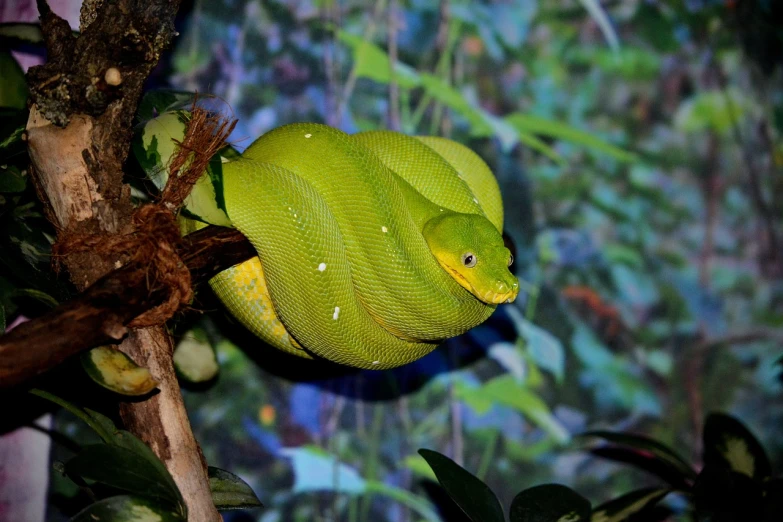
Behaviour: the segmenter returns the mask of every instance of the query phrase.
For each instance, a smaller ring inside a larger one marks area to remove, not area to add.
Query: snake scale
[[[486,320],[498,304],[515,300],[519,283],[509,270],[512,258],[502,239],[503,211],[498,186],[488,166],[469,148],[445,138],[409,136],[391,131],[371,131],[350,135],[321,124],[301,123],[282,126],[259,137],[241,156],[223,164],[223,188],[226,211],[233,225],[251,241],[259,256],[218,274],[209,282],[228,310],[255,334],[277,348],[307,358],[319,357],[359,368],[383,369],[400,366],[426,355],[442,341],[462,333]]]

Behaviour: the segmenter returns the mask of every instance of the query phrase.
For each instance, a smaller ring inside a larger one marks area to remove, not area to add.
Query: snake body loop
[[[513,300],[518,287],[505,266],[503,274],[495,266],[509,258],[501,240],[502,212],[496,181],[485,164],[470,150],[446,139],[416,138],[384,131],[351,135],[320,124],[289,124],[263,135],[237,159],[223,165],[224,198],[229,219],[253,243],[259,257],[218,274],[210,283],[231,313],[256,334],[277,348],[306,357],[316,356],[355,367],[381,369],[395,367],[422,357],[445,339],[463,333],[489,317],[500,299]],[[482,252],[480,269],[490,274],[487,288],[476,271],[465,270],[450,259],[464,250]]]

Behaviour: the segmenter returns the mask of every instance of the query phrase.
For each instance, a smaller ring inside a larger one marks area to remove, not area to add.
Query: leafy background
[[[718,0],[504,1],[195,0],[183,10],[176,47],[154,74],[149,86],[199,91],[213,107],[232,112],[240,121],[231,140],[240,149],[270,128],[293,121],[322,121],[349,131],[393,127],[411,133],[446,135],[472,146],[495,170],[505,199],[507,232],[516,246],[516,269],[524,290],[515,304],[501,306],[491,320],[412,365],[388,372],[359,372],[290,360],[248,335],[205,291],[177,327],[178,336],[213,347],[222,368],[215,382],[188,389],[185,396],[194,429],[208,463],[243,476],[268,508],[225,516],[230,521],[384,521],[459,520],[458,515],[436,512],[428,500],[438,496],[419,447],[443,452],[488,483],[506,508],[519,490],[544,482],[566,483],[596,503],[655,482],[645,474],[594,457],[574,435],[589,429],[625,430],[656,437],[699,463],[701,422],[709,411],[728,411],[744,421],[766,446],[779,472],[783,456],[783,399],[777,361],[782,352],[783,267],[781,241],[783,95],[780,61],[783,54],[780,7],[775,2]],[[62,520],[75,491],[53,475],[51,520]],[[84,428],[63,413],[56,420],[59,429],[78,440]],[[682,498],[670,496],[671,520],[684,520]],[[72,13],[75,2],[61,2],[59,7]]]

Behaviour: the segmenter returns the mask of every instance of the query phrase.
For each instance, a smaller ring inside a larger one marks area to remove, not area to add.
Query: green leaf
[[[10,52],[4,51],[0,51],[0,71],[3,71],[0,81],[0,107],[4,107],[22,109],[26,107],[28,92],[24,72]]]
[[[427,462],[434,472],[439,482],[449,496],[473,522],[504,522],[505,518],[500,504],[497,498],[485,483],[447,457],[437,452],[426,449],[420,449],[419,453]]]
[[[51,296],[44,292],[35,289],[29,288],[18,288],[14,290],[12,294],[25,296],[30,297],[39,301],[53,308],[59,305],[58,301]]]
[[[570,435],[558,420],[552,416],[550,409],[542,399],[532,391],[519,383],[510,375],[503,375],[487,381],[481,388],[482,394],[494,403],[509,406],[519,411],[551,435],[560,443],[565,443],[570,439]]]
[[[570,488],[556,484],[546,484],[524,490],[515,496],[510,507],[510,522],[589,522],[591,515],[591,506],[589,501]]]
[[[427,93],[434,99],[442,103],[450,108],[466,119],[470,125],[472,135],[480,136],[493,135],[494,131],[485,117],[483,111],[472,104],[455,88],[450,85],[440,77],[427,73],[420,73],[421,82]]]
[[[107,498],[94,503],[89,506],[70,519],[70,522],[180,522],[186,519],[176,512],[147,498],[125,495],[120,495]]]
[[[609,143],[588,132],[577,129],[564,123],[533,115],[518,113],[513,113],[504,119],[521,132],[546,136],[570,142],[612,157],[619,161],[632,162],[638,159],[637,155]]]
[[[176,142],[183,140],[186,129],[186,125],[183,115],[177,112],[168,112],[146,122],[140,133],[140,146],[134,147],[134,152],[138,161],[156,187],[162,191],[165,187],[168,177],[168,168],[171,161],[178,148]]]
[[[353,68],[356,78],[366,78],[380,83],[387,84],[391,82],[391,69],[388,54],[374,44],[365,40],[361,36],[352,34],[342,30],[337,30],[336,34],[338,39],[350,48],[353,56],[354,63]],[[414,69],[398,61],[395,65],[394,70],[395,81],[403,88],[413,88],[418,86],[421,80]]]
[[[410,470],[416,475],[435,481],[438,479],[425,460],[420,455],[416,454],[417,455],[409,455],[403,459],[403,465]]]
[[[520,142],[531,148],[531,149],[540,153],[557,163],[562,165],[566,164],[566,160],[554,149],[548,145],[542,140],[538,138],[533,134],[518,130],[518,138]]]
[[[17,152],[22,150],[27,146],[23,138],[24,132],[27,124],[23,123],[15,127],[0,143],[0,161],[3,161],[10,157]],[[22,111],[11,110],[13,111],[3,111],[9,113],[8,115],[0,114],[0,118],[4,118],[15,119],[21,117]],[[7,132],[9,128],[3,129]],[[0,173],[0,177],[4,174]],[[0,189],[0,191],[6,191],[4,190]]]
[[[103,440],[107,442],[111,440],[113,436],[112,431],[106,431],[105,424],[102,419],[95,419],[80,408],[69,402],[59,397],[44,390],[33,388],[28,392],[31,394],[47,400],[62,407],[90,426]]]
[[[186,514],[185,504],[180,492],[173,478],[166,468],[164,464],[146,444],[138,438],[126,430],[114,430],[111,444],[128,450],[133,452],[143,459],[152,467],[156,470],[158,479],[167,486],[169,490],[175,494],[181,513]]]
[[[424,522],[442,522],[441,518],[435,511],[430,503],[420,498],[406,489],[389,485],[381,481],[375,481],[371,480],[366,482],[366,492],[368,495],[373,494],[382,495],[407,507],[418,516],[417,520]]]
[[[594,509],[591,522],[622,522],[626,520],[630,517],[652,507],[665,497],[670,491],[669,489],[649,488],[645,488],[628,493],[616,499],[607,502]]]
[[[599,438],[611,443],[650,453],[667,464],[675,469],[684,476],[693,479],[696,477],[696,473],[688,463],[672,449],[665,445],[655,440],[645,436],[597,430],[595,431],[589,431],[578,435],[578,437],[594,437]]]
[[[194,93],[190,92],[165,89],[147,91],[144,95],[139,105],[137,112],[137,118],[139,122],[144,123],[165,113],[188,108],[192,106],[194,97]]]
[[[550,372],[558,382],[562,381],[565,369],[565,351],[561,341],[549,332],[531,322],[515,307],[509,307],[507,312],[513,323],[520,337],[524,339],[527,350],[533,360],[540,368]]]
[[[158,383],[152,376],[147,368],[138,366],[132,359],[118,349],[108,346],[99,346],[82,354],[80,358],[83,367],[90,378],[99,385],[114,392],[127,396],[138,396],[145,395],[155,389]]]
[[[771,474],[771,464],[762,446],[746,427],[736,419],[728,415],[717,413],[711,413],[705,423],[703,438],[705,466],[712,465],[719,466],[761,480],[768,478]]]
[[[134,494],[155,499],[177,509],[180,505],[181,497],[177,488],[172,488],[167,476],[162,476],[158,467],[153,465],[145,458],[135,451],[116,445],[100,444],[86,446],[74,457],[66,463],[65,468],[68,475],[81,477],[86,480],[98,482],[107,486]]]
[[[240,509],[260,508],[264,506],[257,497],[250,486],[239,477],[231,473],[221,469],[213,467],[208,467],[209,483],[213,501],[217,509],[221,511]]]
[[[168,182],[170,162],[178,151],[177,143],[183,139],[186,131],[186,122],[190,115],[187,111],[166,112],[146,122],[133,143],[133,151],[137,160],[155,186],[162,192]],[[221,155],[215,155],[211,160],[205,173],[198,179],[184,203],[183,215],[207,223],[222,226],[232,226],[225,211],[225,203],[223,194],[222,165]]]
[[[7,48],[19,43],[36,44],[43,42],[43,35],[39,24],[35,23],[17,23],[0,23],[0,47]]]
[[[693,133],[711,130],[726,135],[748,115],[758,111],[758,104],[749,96],[737,88],[725,90],[713,90],[699,93],[686,101],[681,103],[675,115],[675,127],[685,132]]]
[[[221,155],[216,155],[210,161],[206,174],[201,176],[194,185],[183,206],[183,213],[187,216],[209,224],[231,227],[231,223],[225,211],[225,203],[223,189]]]
[[[83,408],[86,413],[95,423],[101,427],[103,433],[110,435],[108,438],[104,439],[104,442],[111,443],[114,439],[114,437],[119,430],[111,419],[104,415],[88,408]]]
[[[173,357],[175,367],[180,376],[189,382],[194,383],[199,383],[206,382],[212,379],[217,375],[219,368],[214,350],[210,344],[203,335],[198,335],[198,332],[188,332],[176,346]]]

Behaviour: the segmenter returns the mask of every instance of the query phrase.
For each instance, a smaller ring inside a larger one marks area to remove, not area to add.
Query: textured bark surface
[[[0,335],[0,389],[17,386],[57,365],[66,358],[93,347],[118,342],[128,333],[127,324],[142,313],[160,304],[165,298],[166,288],[149,289],[147,266],[130,263],[102,277],[76,298],[57,307],[46,314],[22,324],[5,335]],[[250,242],[236,230],[211,226],[200,230],[184,238],[182,249],[177,253],[190,271],[192,284],[203,282],[219,272],[256,255]]]
[[[123,164],[129,151],[133,119],[141,96],[143,83],[174,36],[173,21],[179,5],[179,0],[138,0],[88,1],[82,7],[80,35],[75,38],[66,22],[50,11],[44,0],[38,3],[48,55],[48,63],[29,69],[28,78],[32,104],[28,128],[28,142],[37,191],[46,202],[59,237],[68,236],[127,233],[133,230],[130,190],[123,182]],[[205,467],[189,425],[171,360],[171,339],[161,326],[135,332],[122,343],[121,349],[142,364],[148,363],[150,371],[159,384],[160,392],[151,400],[123,406],[123,417],[133,431],[152,447],[170,470],[188,506],[190,521],[219,521],[220,517],[212,504]],[[118,256],[112,259],[86,251],[67,256],[63,261],[78,289],[83,290],[112,270],[124,264],[128,256]],[[151,419],[159,419],[153,428]]]

